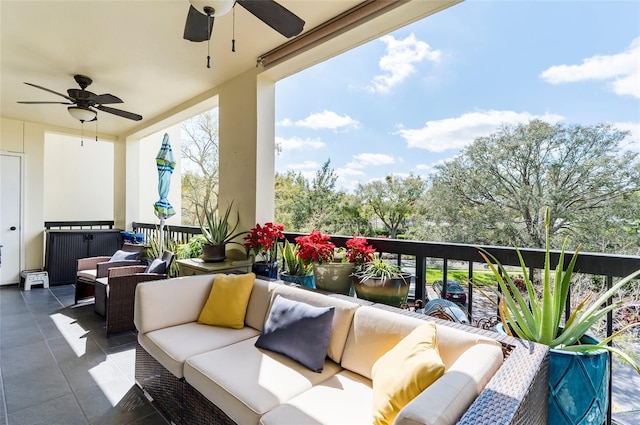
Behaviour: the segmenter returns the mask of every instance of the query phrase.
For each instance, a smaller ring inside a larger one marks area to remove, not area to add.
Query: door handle
[[[15,231],[17,229],[16,226],[11,226],[10,229],[11,231]]]

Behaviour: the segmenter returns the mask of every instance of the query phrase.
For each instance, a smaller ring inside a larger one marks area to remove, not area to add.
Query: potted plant
[[[356,294],[358,298],[364,299],[369,301],[382,303],[397,307],[402,307],[406,303],[410,286],[411,274],[406,272],[402,272],[401,268],[383,260],[379,254],[361,265],[353,276],[353,281]]]
[[[587,334],[592,325],[609,312],[619,308],[622,304],[620,300],[607,305],[607,300],[626,284],[640,275],[640,270],[622,279],[594,301],[589,302],[591,294],[578,304],[564,323],[566,303],[579,248],[575,250],[566,270],[564,270],[565,242],[560,253],[559,260],[552,278],[549,235],[550,213],[548,208],[545,215],[546,247],[542,294],[538,295],[533,284],[529,278],[523,257],[517,249],[528,297],[523,296],[512,278],[494,256],[481,249],[482,256],[495,275],[502,292],[499,308],[503,331],[517,337],[550,346],[549,377],[550,392],[548,402],[549,423],[558,424],[590,423],[601,424],[606,419],[609,391],[609,352],[615,353],[631,364],[640,374],[640,368],[631,357],[618,348],[607,345],[619,334],[640,323],[628,325],[601,342]]]
[[[220,262],[226,260],[226,244],[231,243],[241,244],[232,240],[247,232],[236,232],[239,225],[239,213],[238,211],[235,223],[232,227],[229,218],[232,209],[233,203],[232,201],[222,216],[217,206],[214,208],[205,205],[204,212],[204,221],[196,206],[196,210],[202,234],[207,241],[202,247],[202,259],[206,262]]]
[[[330,240],[330,236],[323,234],[317,230],[313,230],[309,235],[296,237],[296,242],[299,247],[299,255],[307,265],[312,262],[316,288],[326,291],[349,295],[352,287],[351,276],[355,272],[357,259],[362,259],[364,254],[357,254],[359,250],[375,252],[372,247],[366,245],[366,239],[355,237],[347,243],[347,249],[336,250],[335,246]],[[364,239],[364,246],[360,243],[357,239]]]
[[[277,257],[278,255],[278,240],[284,238],[283,230],[284,226],[276,223],[268,222],[263,225],[257,224],[244,238],[244,245],[248,255],[252,252],[256,260],[252,266],[252,270],[255,274],[267,277],[271,279],[277,279],[278,275]]]
[[[307,264],[299,255],[299,245],[294,245],[285,239],[283,251],[283,271],[279,274],[282,280],[294,283],[311,288],[315,288],[312,264]]]

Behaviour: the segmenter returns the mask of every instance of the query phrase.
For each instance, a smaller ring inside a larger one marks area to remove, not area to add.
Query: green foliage
[[[229,218],[233,206],[233,202],[231,202],[222,216],[219,212],[219,207],[206,206],[203,212],[204,220],[199,218],[199,223],[202,233],[208,244],[215,245],[222,245],[230,243],[243,244],[232,240],[248,232],[236,232],[239,225],[239,211],[237,214],[235,223],[232,227]],[[198,214],[200,218],[199,208],[197,208]]]
[[[181,146],[182,166],[181,186],[182,224],[189,225],[197,225],[202,216],[198,217],[197,209],[203,210],[206,205],[217,204],[219,159],[218,120],[218,111],[216,109],[197,116],[184,122],[181,127]]]
[[[382,280],[386,279],[401,278],[405,279],[407,275],[401,271],[400,267],[389,263],[382,259],[380,255],[376,255],[372,260],[360,266],[356,276],[363,282],[364,282],[370,279],[378,279]]]
[[[550,229],[551,225],[550,210],[547,208],[545,218],[545,240],[546,250],[542,294],[540,298],[528,276],[527,267],[519,250],[517,250],[527,290],[528,297],[523,297],[513,280],[496,258],[484,250],[480,250],[482,256],[493,272],[503,293],[500,303],[500,315],[505,328],[509,334],[514,333],[521,338],[547,345],[552,348],[569,351],[586,352],[604,348],[616,353],[635,367],[636,371],[640,374],[640,368],[627,354],[616,348],[605,345],[618,335],[639,323],[629,325],[598,344],[581,344],[580,340],[596,322],[609,312],[618,308],[623,304],[619,301],[606,306],[608,299],[612,297],[628,282],[640,275],[640,270],[619,281],[596,300],[588,304],[590,295],[580,302],[571,314],[566,323],[562,324],[574,268],[578,256],[579,248],[573,254],[565,270],[565,248],[563,244],[558,263],[552,276],[550,253]]]
[[[196,235],[191,238],[188,243],[179,245],[177,251],[177,258],[180,259],[196,258],[202,256],[202,245],[208,242],[202,234]]]
[[[289,276],[307,276],[312,274],[313,270],[313,265],[310,263],[306,265],[304,260],[298,256],[299,246],[290,244],[288,240],[285,240],[283,252],[284,270]]]
[[[157,227],[149,238],[147,252],[147,256],[152,259],[161,258],[165,249],[174,253],[175,254],[178,252],[179,248],[178,242],[170,237],[169,226],[165,226],[163,233],[163,243],[164,249],[160,249],[159,242],[160,231]],[[175,277],[179,276],[179,265],[174,261],[171,266],[168,273],[168,277]]]
[[[378,180],[370,182],[366,184],[359,184],[358,191],[365,207],[371,210],[373,214],[381,220],[391,238],[395,238],[406,225],[407,219],[416,212],[417,202],[424,194],[426,189],[426,184],[420,177],[412,175],[406,178],[395,176],[388,176],[383,180]]]
[[[633,225],[638,216],[638,191],[640,187],[640,167],[638,163],[638,154],[620,151],[619,144],[628,134],[605,124],[584,127],[576,126],[553,125],[534,119],[529,124],[503,127],[493,134],[478,138],[455,158],[438,167],[425,201],[426,216],[418,229],[426,229],[420,236],[435,236],[449,242],[544,247],[544,218],[540,213],[544,206],[549,206],[551,215],[550,232],[552,245],[559,245],[566,236],[574,244],[581,243],[590,250],[619,250],[631,247],[633,237],[637,249],[638,236],[625,229],[625,225]]]

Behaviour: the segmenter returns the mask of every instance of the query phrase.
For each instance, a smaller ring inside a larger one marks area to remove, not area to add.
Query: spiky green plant
[[[549,235],[550,221],[550,212],[548,208],[545,215],[546,247],[542,295],[538,296],[533,284],[528,276],[526,265],[520,251],[516,248],[529,299],[524,298],[508,273],[496,258],[485,250],[480,248],[480,253],[494,274],[502,292],[499,308],[500,317],[507,333],[528,340],[540,343],[555,349],[579,352],[588,352],[600,349],[606,349],[618,355],[632,366],[640,374],[640,368],[629,355],[617,348],[607,344],[619,335],[640,323],[630,324],[597,344],[584,344],[579,341],[596,322],[609,312],[614,310],[622,305],[622,301],[617,301],[606,306],[607,300],[615,295],[618,290],[640,274],[639,270],[620,280],[597,299],[589,303],[592,294],[587,295],[572,311],[566,323],[562,324],[574,268],[580,248],[576,249],[566,269],[564,267],[566,240],[563,245],[555,271],[552,285]]]
[[[382,259],[380,255],[376,255],[369,261],[360,266],[359,271],[354,274],[362,283],[370,279],[379,279],[381,280],[399,278],[406,280],[408,274],[401,271],[400,267],[388,263]]]
[[[237,214],[235,223],[232,227],[229,219],[233,205],[233,200],[227,208],[224,215],[220,215],[217,205],[214,209],[210,206],[204,206],[204,221],[196,205],[196,211],[202,234],[205,238],[208,244],[215,245],[222,245],[230,243],[243,244],[232,240],[246,233],[245,231],[240,232],[236,232],[239,225],[239,211]]]
[[[304,260],[298,256],[299,247],[296,244],[295,246],[285,239],[283,251],[284,271],[290,276],[307,276],[312,274],[313,270],[313,266],[311,263],[305,264]]]

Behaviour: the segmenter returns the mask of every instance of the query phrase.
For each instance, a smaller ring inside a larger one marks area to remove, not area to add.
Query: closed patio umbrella
[[[171,177],[176,164],[174,158],[169,140],[169,136],[165,133],[160,151],[156,157],[156,162],[158,173],[158,191],[160,199],[154,205],[154,211],[156,215],[160,220],[159,252],[163,253],[163,230],[166,219],[175,215],[175,211],[169,202],[167,198],[170,189]]]

